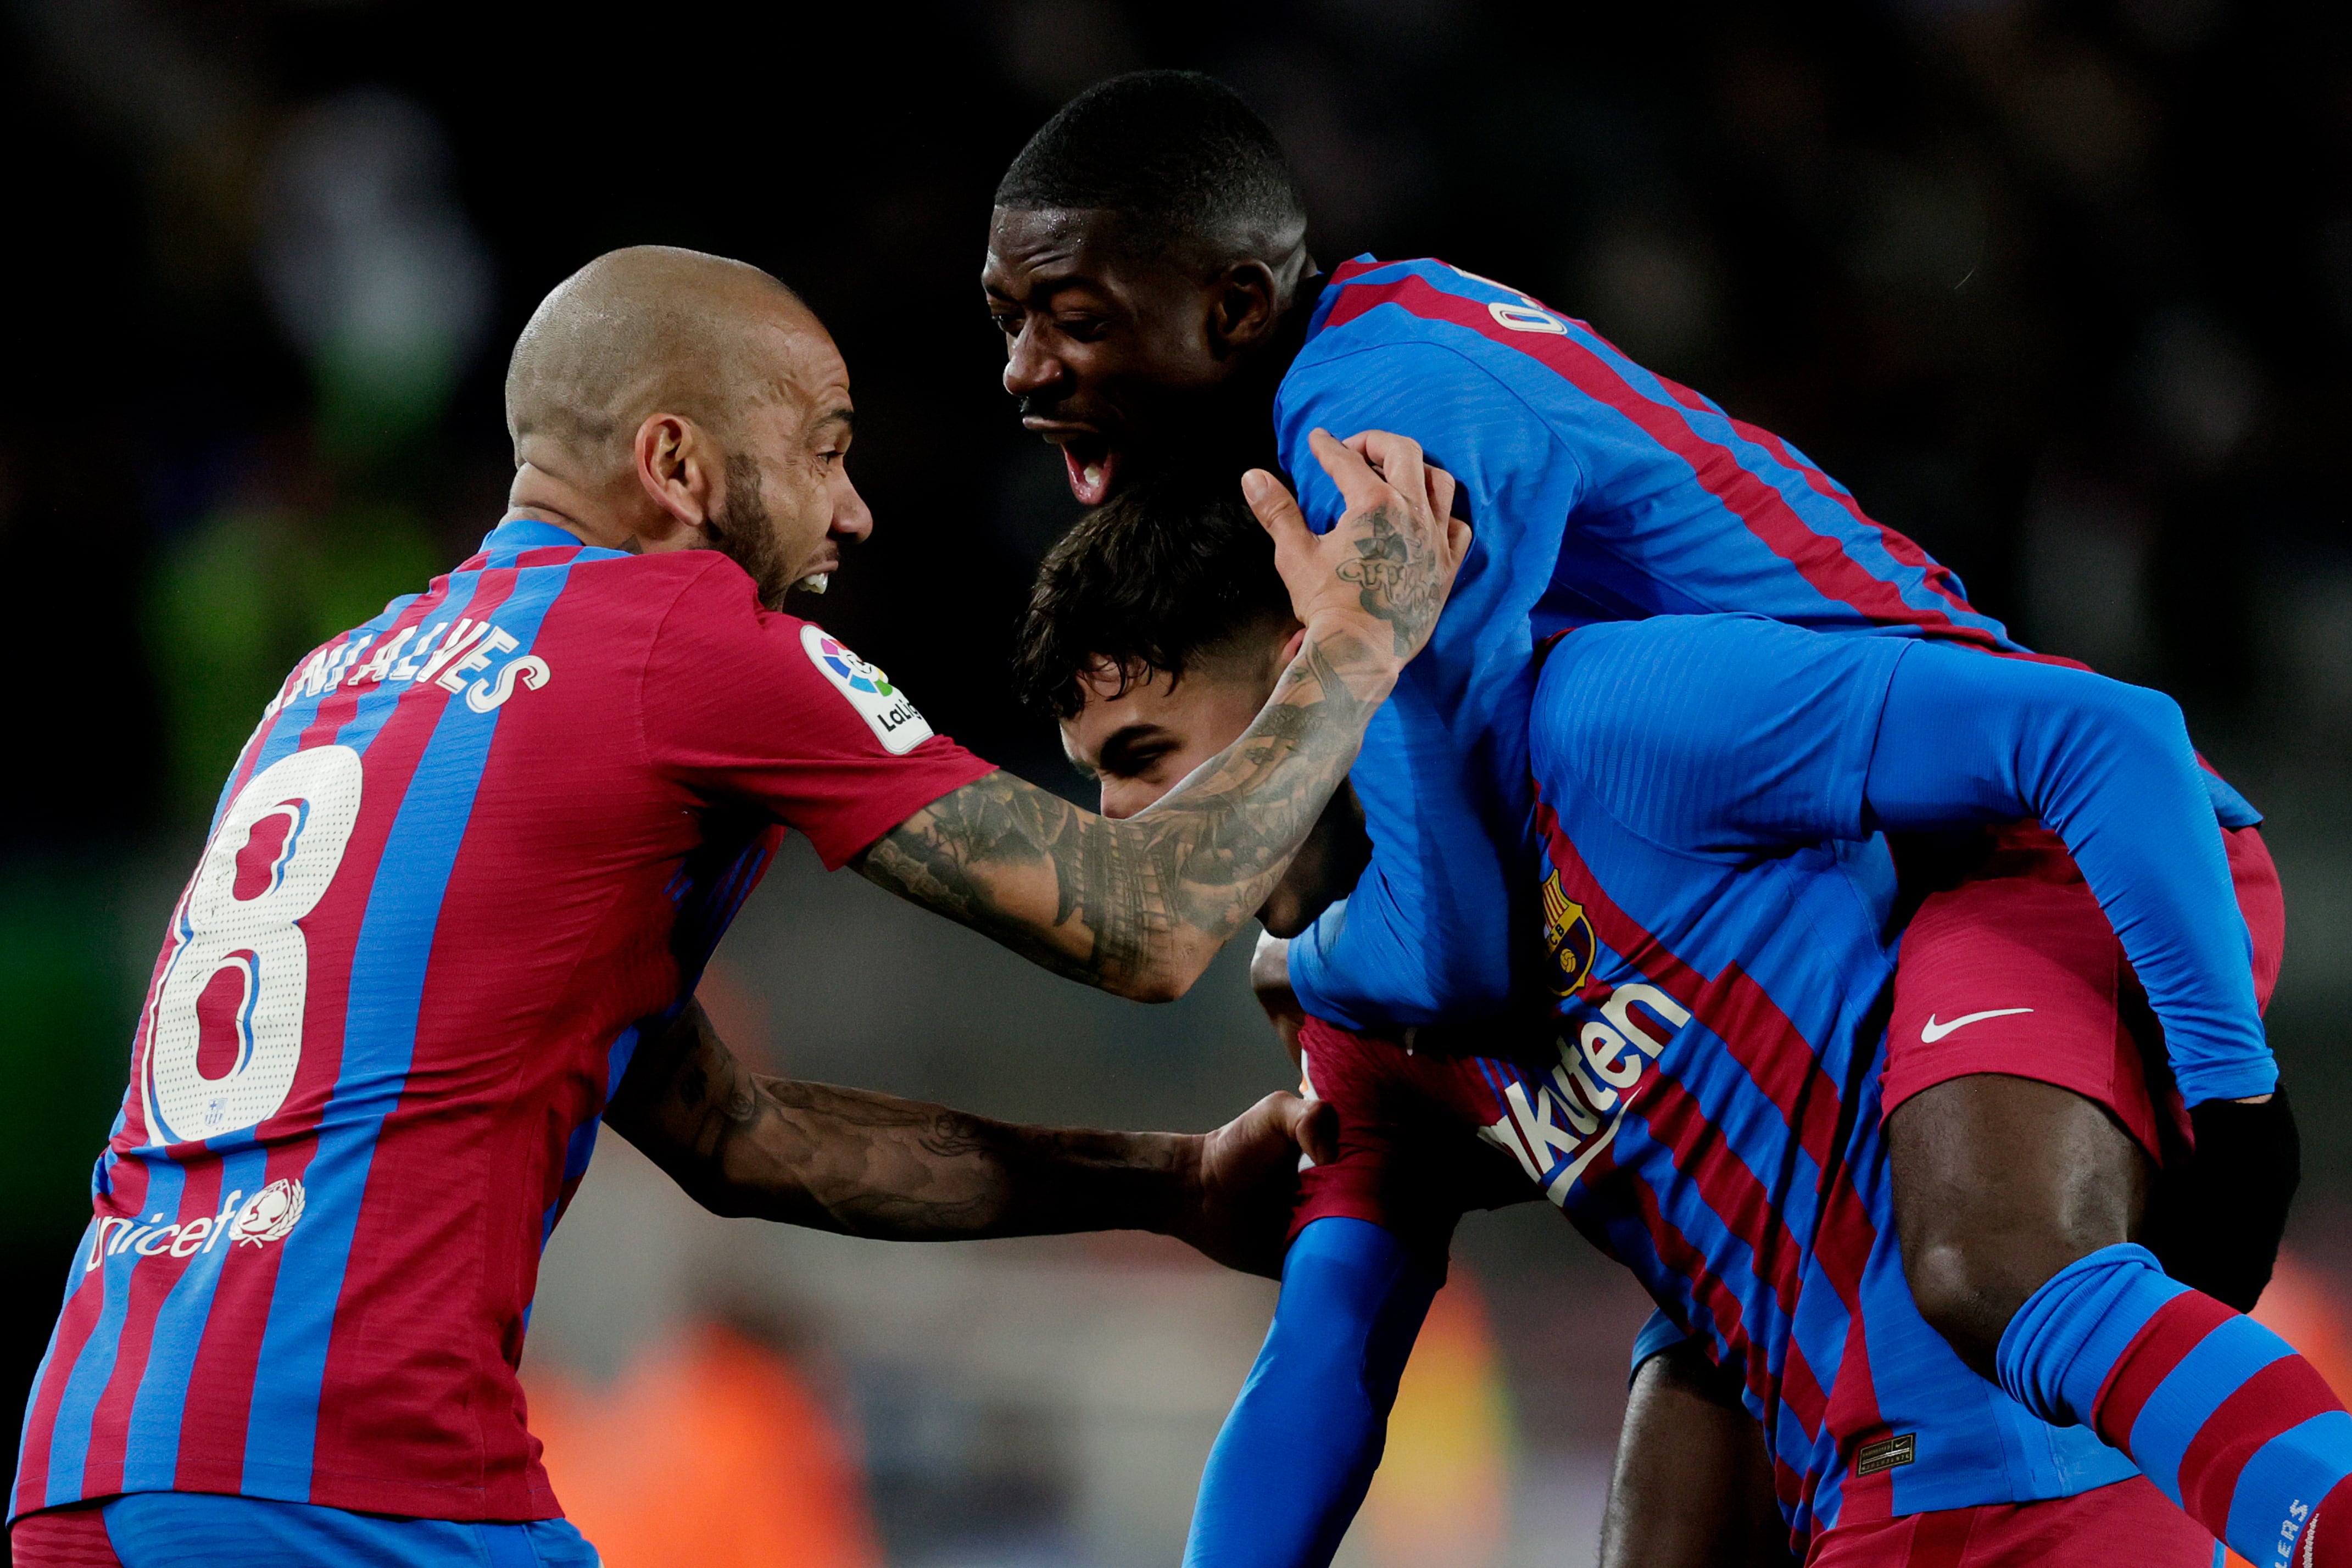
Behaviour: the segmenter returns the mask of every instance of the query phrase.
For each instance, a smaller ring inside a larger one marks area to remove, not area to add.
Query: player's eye
[[[1017,337],[1021,328],[1021,317],[1018,312],[1007,311],[990,311],[990,319],[993,327],[1007,338]]]
[[[1173,747],[1164,745],[1123,748],[1115,755],[1105,756],[1103,770],[1106,774],[1122,779],[1138,779],[1147,778]]]
[[[1055,319],[1056,328],[1063,335],[1075,340],[1083,342],[1095,340],[1104,335],[1108,324],[1104,319],[1093,317],[1062,317]]]

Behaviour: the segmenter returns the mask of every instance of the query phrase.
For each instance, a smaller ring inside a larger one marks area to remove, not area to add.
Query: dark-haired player
[[[752,1082],[676,1030],[704,963],[790,829],[877,883],[1065,974],[1135,997],[1180,994],[1262,899],[1344,775],[1368,717],[1433,623],[1463,546],[1406,442],[1383,459],[1405,495],[1328,437],[1323,448],[1363,505],[1327,540],[1288,518],[1280,553],[1309,631],[1245,740],[1142,821],[1108,822],[1000,771],[932,732],[896,683],[780,604],[872,526],[844,466],[853,413],[846,369],[821,323],[772,276],[713,256],[647,246],[601,256],[549,295],[517,343],[506,389],[517,466],[508,511],[470,559],[320,649],[290,674],[244,749],[163,944],[133,1042],[131,1084],[93,1176],[92,1213],[28,1406],[9,1511],[17,1564],[214,1563],[423,1564],[593,1562],[551,1495],[516,1379],[541,1248],[585,1170],[605,1116],[707,1203],[730,1211],[904,1237],[1144,1225],[1211,1239],[1219,1228],[1181,1144],[996,1127],[849,1092]],[[1261,1162],[1285,1129],[1273,1108],[1228,1135]],[[1391,570],[1369,594],[1357,565],[1374,548]]]
[[[1832,636],[1936,644],[2011,662],[2035,658],[1966,600],[1958,580],[1784,442],[1629,361],[1583,324],[1517,291],[1435,261],[1355,261],[1317,276],[1297,186],[1271,134],[1228,89],[1198,75],[1153,71],[1099,83],[1065,107],[1024,148],[998,187],[982,285],[1009,349],[1004,381],[1029,427],[1065,448],[1076,493],[1090,501],[1171,462],[1256,461],[1266,445],[1295,472],[1311,527],[1334,517],[1335,496],[1301,460],[1308,429],[1402,431],[1454,475],[1478,536],[1444,624],[1374,724],[1352,779],[1374,846],[1367,873],[1289,951],[1290,976],[1309,1011],[1349,1027],[1396,1029],[1497,1015],[1540,970],[1542,909],[1505,874],[1534,844],[1526,748],[1535,643],[1563,629],[1664,615],[1739,611]],[[1988,831],[1975,863],[1937,883],[1906,864],[1918,895],[1892,997],[1886,1097],[1906,1271],[1923,1313],[1988,1378],[2004,1332],[2033,1291],[2102,1240],[2160,1165],[2167,1189],[2158,1246],[2184,1278],[2243,1308],[2266,1281],[2297,1171],[2293,1127],[2253,1008],[2190,1010],[2165,1019],[2165,1066],[2151,1091],[2123,1024],[2134,993],[2108,921],[2063,849],[2043,830],[2020,823]],[[2274,978],[2284,917],[2275,875],[2246,801],[2205,773],[2246,918],[2216,910],[2227,940],[2249,945],[2248,987]],[[2185,1161],[2174,1113],[2183,1099],[2200,1157]]]
[[[2313,1370],[2268,1331],[2166,1276],[2137,1244],[2137,1201],[2101,1218],[2112,1238],[2035,1291],[1999,1349],[2000,1390],[1975,1375],[1921,1317],[1905,1283],[1890,1224],[1896,1162],[1880,1116],[1885,1019],[1900,924],[1885,834],[2036,816],[2063,838],[2114,914],[2158,1014],[2257,1006],[2243,948],[2210,915],[2234,895],[2198,766],[2170,700],[2073,669],[1983,658],[1924,640],[1827,637],[1751,617],[1698,616],[1598,624],[1568,633],[1540,657],[1532,741],[1551,1027],[1534,1049],[1498,1049],[1496,1030],[1425,1030],[1408,1041],[1306,1021],[1300,1036],[1308,1085],[1339,1111],[1339,1155],[1307,1173],[1274,1328],[1209,1465],[1188,1563],[1289,1568],[1328,1562],[1377,1464],[1386,1411],[1462,1208],[1540,1192],[1641,1279],[1663,1309],[1638,1353],[1653,1403],[1663,1374],[1717,1367],[1765,1433],[1763,1476],[1811,1563],[2201,1567],[2213,1556],[2208,1521],[2252,1556],[2294,1545],[2315,1564],[2352,1560],[2352,1420]],[[1250,518],[1228,504],[1144,486],[1095,512],[1047,557],[1024,631],[1023,688],[1061,718],[1066,749],[1102,783],[1105,810],[1139,810],[1229,737],[1295,635]],[[1697,1453],[1652,1442],[1619,1476],[1620,1508],[1609,1561],[1654,1568],[1719,1563],[1748,1544],[1719,1491],[1738,1468],[1699,1469]],[[1565,1328],[1559,1354],[1590,1354]]]

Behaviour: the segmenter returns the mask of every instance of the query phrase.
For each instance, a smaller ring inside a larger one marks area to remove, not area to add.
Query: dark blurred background
[[[1139,65],[1200,67],[1233,81],[1285,139],[1311,197],[1316,256],[1436,254],[1583,317],[1636,357],[1796,442],[2036,644],[2176,694],[2208,753],[2265,812],[2288,892],[2290,942],[2272,1030],[2301,1103],[2310,1171],[2297,1235],[2311,1335],[2327,1335],[2352,1156],[2352,544],[2343,483],[2352,405],[2352,8],[2222,0],[1945,0],[1612,6],[1398,0],[1118,5],[1069,0],[593,12],[359,0],[13,0],[0,11],[0,93],[16,239],[0,249],[8,373],[0,386],[0,535],[17,580],[15,765],[0,773],[0,1404],[13,1413],[47,1332],[157,938],[226,766],[294,655],[463,557],[500,512],[509,465],[499,398],[507,345],[544,290],[602,249],[656,240],[751,259],[802,291],[843,344],[861,412],[854,470],[879,524],[820,609],[828,627],[910,683],[935,725],[1036,779],[1072,788],[1047,735],[1007,700],[1004,652],[1029,570],[1072,513],[1055,458],[1016,428],[976,284],[992,185],[1029,132],[1076,89]],[[772,1239],[767,1273],[660,1251],[688,1284],[635,1314],[613,1294],[611,1249],[702,1234],[624,1163],[589,1181],[575,1253],[552,1255],[549,1407],[583,1429],[660,1355],[761,1354],[807,1394],[812,1451],[841,1500],[844,1562],[1164,1562],[1204,1445],[1255,1343],[1266,1299],[1149,1248],[832,1249]],[[1150,1013],[1037,983],[979,944],[797,861],[781,868],[725,952],[739,1034],[782,1065],[1029,1117],[1203,1125],[1284,1078],[1228,971],[1180,1008]],[[1581,1563],[1617,1406],[1615,1355],[1640,1307],[1563,1228],[1522,1214],[1470,1228],[1462,1378],[1438,1393],[1432,1460],[1507,1521],[1493,1537],[1359,1536],[1365,1561]],[[1184,1324],[1231,1323],[1124,1394],[1005,1373],[1045,1301],[1101,1333],[1112,1364],[1168,1345],[1167,1291],[1206,1291]],[[1106,1472],[1086,1410],[1158,1436]],[[940,1349],[950,1321],[979,1335],[962,1360]],[[998,1339],[971,1325],[978,1300],[1001,1302]],[[875,1322],[933,1354],[910,1364]]]

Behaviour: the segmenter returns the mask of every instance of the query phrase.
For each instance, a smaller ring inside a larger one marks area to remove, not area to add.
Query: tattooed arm
[[[899,825],[851,863],[875,883],[971,926],[1055,971],[1139,1000],[1180,997],[1273,888],[1353,760],[1365,727],[1431,629],[1468,545],[1467,528],[1449,517],[1454,482],[1407,439],[1373,431],[1341,443],[1317,432],[1316,454],[1349,501],[1349,511],[1328,535],[1312,534],[1288,492],[1272,476],[1255,470],[1243,480],[1251,506],[1276,538],[1276,559],[1307,635],[1257,721],[1238,740],[1151,808],[1124,821],[1097,816],[1001,770],[950,793]]]
[[[882,1093],[751,1074],[731,1054],[696,1002],[665,1035],[642,1045],[604,1117],[709,1210],[877,1239],[923,1240],[1133,1228],[1179,1236],[1222,1263],[1269,1274],[1278,1271],[1300,1146],[1331,1157],[1328,1120],[1293,1095],[1275,1094],[1210,1134],[1100,1132],[1019,1126]]]

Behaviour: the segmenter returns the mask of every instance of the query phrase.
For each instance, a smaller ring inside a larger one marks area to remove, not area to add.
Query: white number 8
[[[300,1059],[308,972],[307,944],[298,923],[314,908],[331,883],[356,822],[362,790],[361,758],[349,747],[329,746],[292,753],[255,776],[228,806],[183,901],[176,949],[158,989],[142,1091],[151,1142],[164,1144],[208,1139],[252,1127],[277,1112],[291,1089]],[[207,1078],[199,1068],[203,1030],[198,1003],[225,971],[232,974],[234,1059],[224,1074]]]

